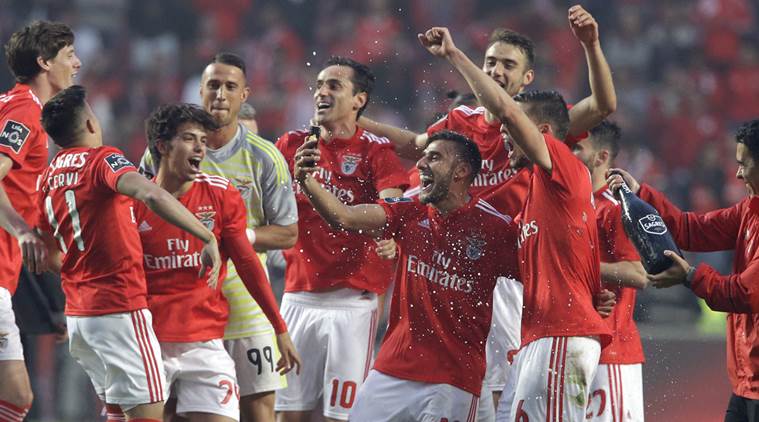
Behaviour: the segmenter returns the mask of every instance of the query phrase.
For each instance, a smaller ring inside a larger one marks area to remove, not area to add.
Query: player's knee
[[[2,398],[4,402],[5,401],[19,408],[26,409],[30,408],[32,404],[34,396],[32,391],[29,386],[19,386],[19,388],[16,388],[9,392],[6,397]]]

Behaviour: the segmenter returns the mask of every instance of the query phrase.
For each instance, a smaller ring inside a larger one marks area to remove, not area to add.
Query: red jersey
[[[440,130],[446,129],[460,133],[472,139],[478,147],[482,157],[482,166],[481,170],[470,187],[470,192],[474,195],[487,198],[487,194],[498,188],[513,176],[517,172],[510,168],[509,158],[510,152],[500,132],[501,123],[497,120],[490,123],[485,120],[485,107],[472,108],[462,105],[452,110],[443,118],[429,127],[426,132],[430,135]]]
[[[387,275],[391,273],[395,262],[380,258],[374,250],[376,246],[374,240],[365,235],[332,229],[318,214],[301,190],[298,184],[294,182],[298,212],[299,235],[295,246],[283,252],[286,261],[285,292],[317,291],[335,287],[348,287],[382,293],[393,279]],[[389,140],[358,128],[354,135],[347,139],[333,139],[328,143],[320,139],[318,145],[321,156],[315,178],[341,201],[348,205],[375,203],[379,198],[379,191],[391,188],[405,189],[408,184],[408,178]],[[309,134],[305,130],[285,133],[278,141],[277,146],[293,170],[295,152]]]
[[[13,163],[12,170],[3,178],[2,183],[12,205],[30,227],[38,226],[39,214],[36,202],[36,190],[39,178],[47,165],[48,153],[47,135],[40,124],[42,104],[26,84],[16,84],[13,89],[0,96],[0,152],[10,158]],[[21,255],[16,239],[4,230],[0,229],[0,248],[4,249],[0,253],[0,287],[8,289],[13,294],[16,289],[21,266]]]
[[[503,257],[515,257],[515,253],[503,254],[508,250],[516,248],[516,227],[510,218],[499,213],[485,201],[473,197],[467,205],[446,215],[442,215],[432,207],[407,198],[391,198],[381,204],[385,210],[387,223],[386,234],[394,238],[400,248],[400,259],[397,269],[387,331],[374,366],[376,370],[399,378],[428,383],[443,383],[452,385],[479,396],[485,371],[485,347],[491,321],[493,290],[498,276],[513,276],[517,269],[517,262]]]
[[[40,211],[46,215],[47,219],[40,219],[41,227],[55,237],[64,256],[61,271],[62,287],[66,297],[66,315],[87,316],[126,312],[147,307],[146,288],[142,262],[142,250],[135,222],[131,198],[117,192],[117,182],[123,174],[138,171],[117,147],[103,146],[97,148],[77,147],[63,149],[55,156],[43,174],[38,200]]]
[[[135,201],[135,215],[142,243],[148,294],[148,304],[153,317],[153,326],[159,340],[169,342],[196,342],[222,338],[228,315],[228,304],[221,291],[221,282],[215,290],[208,286],[206,277],[199,278],[200,258],[204,243],[192,235],[164,220],[149,209],[141,202]],[[246,214],[244,204],[238,190],[223,177],[201,174],[196,179],[189,190],[177,199],[216,235],[223,261],[218,280],[224,280],[227,268],[226,260],[232,256],[238,271],[246,285],[251,284],[256,286],[253,295],[271,321],[277,333],[286,331],[285,325],[278,312],[278,307],[260,262],[246,237]],[[253,274],[243,271],[239,256],[255,268]],[[233,243],[235,238],[242,239],[242,245]]]
[[[565,144],[547,134],[543,134],[552,162],[552,170],[548,172],[537,165],[533,165],[528,195],[523,212],[518,218],[520,232],[518,243],[521,277],[524,287],[524,305],[522,317],[522,347],[539,338],[561,336],[601,336],[602,346],[610,342],[610,330],[594,307],[594,296],[601,290],[598,238],[593,201],[593,194],[589,170],[573,154]]]
[[[756,281],[759,277],[759,197],[751,196],[731,207],[703,213],[682,212],[660,193],[646,185],[642,185],[638,195],[658,210],[677,244],[681,249],[698,252],[734,250],[733,274],[723,276],[707,264],[699,264],[690,286],[696,295],[704,299],[711,309],[728,313],[727,320],[727,370],[734,394],[753,400],[759,400],[759,285]]]
[[[639,331],[633,319],[637,289],[629,287],[622,287],[618,285],[605,284],[606,288],[614,292],[617,299],[611,314],[605,320],[612,332],[612,342],[602,350],[599,363],[608,364],[635,364],[644,362],[644,356]],[[625,233],[622,223],[620,204],[614,197],[607,185],[594,193],[599,243],[600,261],[607,263],[613,263],[623,261],[641,261],[637,251]]]

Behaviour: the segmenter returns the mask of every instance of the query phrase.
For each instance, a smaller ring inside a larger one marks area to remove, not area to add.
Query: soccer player
[[[664,195],[645,184],[641,185],[626,171],[619,169],[610,170],[609,186],[613,191],[619,188],[623,179],[632,191],[658,210],[678,246],[684,250],[707,252],[723,250],[735,250],[735,256],[732,275],[722,275],[709,265],[701,263],[696,268],[672,251],[664,252],[675,262],[670,268],[659,274],[648,276],[651,286],[662,288],[682,284],[704,300],[712,310],[727,312],[727,370],[733,393],[727,406],[725,422],[746,422],[756,420],[759,404],[759,335],[757,321],[759,313],[759,297],[755,282],[759,276],[759,256],[756,252],[756,246],[759,242],[759,220],[756,215],[759,205],[759,118],[742,124],[736,132],[736,158],[738,166],[736,177],[745,183],[748,193],[745,199],[730,207],[703,213],[683,212],[668,201]]]
[[[491,78],[469,60],[455,45],[446,28],[433,28],[419,35],[421,43],[434,55],[445,58],[462,74],[482,105],[503,122],[502,128],[533,165],[527,199],[518,220],[520,231],[518,245],[520,273],[524,287],[524,305],[522,317],[521,348],[516,358],[517,381],[511,421],[525,417],[536,420],[564,419],[574,421],[584,420],[588,385],[576,379],[593,379],[602,347],[610,341],[610,331],[594,307],[594,298],[601,290],[599,271],[598,240],[592,198],[593,191],[589,172],[562,141],[568,133],[569,121],[566,105],[560,95],[554,92],[532,92],[521,95],[518,104]]]
[[[109,414],[122,410],[132,421],[157,421],[161,419],[166,384],[160,350],[153,330],[151,313],[147,308],[145,277],[142,262],[142,251],[136,224],[132,199],[139,200],[164,219],[193,235],[204,244],[197,258],[202,278],[210,268],[207,283],[212,287],[216,286],[220,264],[217,242],[213,234],[170,194],[143,177],[118,149],[103,145],[101,128],[85,98],[84,87],[74,85],[59,92],[44,105],[41,116],[42,127],[61,149],[42,175],[39,189],[38,208],[45,217],[40,219],[40,226],[48,236],[53,237],[63,255],[61,271],[65,296],[70,352],[88,374],[98,395],[106,404]]]
[[[205,281],[198,277],[201,242],[162,220],[141,203],[136,203],[135,214],[143,247],[144,264],[148,288],[148,304],[153,317],[153,325],[160,343],[167,381],[176,396],[167,402],[167,409],[176,408],[176,414],[198,421],[212,421],[239,420],[239,407],[234,362],[225,350],[222,339],[229,309],[220,289],[209,289]],[[223,259],[231,258],[244,284],[275,328],[278,346],[282,356],[276,367],[284,373],[300,365],[300,359],[295,351],[260,261],[246,237],[245,207],[239,192],[224,178],[201,173],[199,167],[205,155],[207,134],[218,128],[211,114],[196,106],[185,104],[161,106],[147,119],[146,130],[151,154],[158,168],[154,182],[180,200],[216,237],[221,249]],[[219,276],[224,277],[227,268],[223,266]]]
[[[239,110],[250,94],[246,79],[246,65],[240,57],[231,53],[218,53],[202,74],[200,90],[203,108],[213,116],[221,129],[208,133],[206,158],[200,163],[200,169],[207,174],[226,178],[238,189],[246,205],[247,233],[250,242],[259,254],[259,258],[265,263],[267,250],[287,249],[293,246],[298,236],[297,208],[287,165],[282,155],[272,143],[256,135],[239,121]],[[235,362],[240,392],[240,407],[243,421],[274,421],[274,391],[286,386],[286,379],[275,370],[275,364],[279,358],[274,330],[253,298],[249,295],[231,261],[222,289],[230,308],[229,318],[225,332],[225,346]],[[146,174],[155,175],[151,154],[147,150],[141,162],[141,168]]]
[[[5,46],[5,53],[8,64],[16,80],[16,86],[0,96],[0,205],[0,252],[0,380],[0,420],[23,421],[31,406],[33,395],[23,356],[23,351],[12,307],[11,297],[16,289],[23,259],[29,270],[35,273],[44,269],[46,258],[45,244],[33,231],[40,217],[35,201],[35,185],[47,165],[48,151],[47,136],[39,122],[42,105],[57,92],[71,85],[81,64],[74,50],[74,35],[69,27],[61,23],[36,21],[15,32]]]
[[[319,216],[302,192],[297,192],[300,238],[293,249],[283,251],[286,259],[285,288],[281,308],[297,348],[307,359],[300,377],[288,376],[288,387],[279,392],[276,399],[276,407],[285,422],[308,421],[312,410],[322,403],[324,416],[329,420],[347,420],[358,389],[366,377],[371,364],[378,314],[378,294],[383,294],[392,280],[393,262],[379,257],[375,251],[375,242],[369,237],[330,228]],[[406,174],[389,140],[375,135],[357,126],[357,120],[368,105],[375,78],[368,67],[345,57],[332,57],[318,75],[314,92],[315,122],[321,126],[318,148],[322,156],[315,178],[345,203],[351,205],[375,202],[381,198],[401,196],[408,183]],[[277,145],[293,169],[296,161],[295,154],[310,134],[305,131],[291,131],[280,137]]]
[[[517,232],[511,219],[497,212],[488,203],[469,194],[469,187],[481,167],[481,158],[476,144],[462,135],[447,130],[429,136],[425,155],[416,163],[423,186],[418,202],[408,198],[388,198],[378,204],[348,205],[322,186],[314,176],[321,170],[316,167],[323,161],[324,153],[316,149],[314,141],[309,141],[299,148],[295,158],[295,177],[318,212],[331,226],[361,233],[383,232],[387,236],[392,236],[400,246],[400,259],[396,274],[388,329],[373,368],[360,390],[350,417],[356,421],[436,421],[445,420],[474,421],[485,372],[485,341],[489,332],[493,290],[497,277],[516,271],[516,261],[504,258],[504,252],[515,248]]]
[[[637,289],[645,288],[648,283],[645,271],[635,248],[627,237],[622,224],[620,205],[606,184],[606,173],[611,166],[619,151],[620,128],[612,122],[604,121],[590,131],[589,136],[573,146],[573,152],[590,169],[593,186],[595,206],[598,229],[600,258],[600,273],[606,287],[615,293],[617,303],[610,316],[606,321],[613,334],[612,342],[602,350],[599,364],[595,377],[591,383],[587,409],[587,419],[599,422],[626,421],[642,421],[644,417],[642,373],[643,351],[639,333],[633,317]]]

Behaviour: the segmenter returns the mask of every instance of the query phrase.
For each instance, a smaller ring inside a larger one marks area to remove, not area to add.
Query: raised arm
[[[418,37],[423,46],[435,56],[446,58],[464,77],[481,105],[498,118],[506,128],[516,144],[522,149],[530,161],[549,172],[553,168],[547,145],[541,133],[535,125],[522,110],[520,106],[493,80],[479,68],[461,51],[455,46],[447,28],[436,27],[429,30],[424,34],[419,34]]]
[[[395,146],[397,154],[401,157],[412,160],[418,160],[422,155],[428,137],[426,133],[422,133],[418,134],[409,130],[378,122],[363,116],[357,121],[359,126],[377,135],[388,138]]]
[[[575,5],[568,10],[568,17],[571,30],[582,46],[586,57],[591,95],[578,102],[569,112],[570,120],[569,135],[578,136],[599,124],[602,120],[615,111],[617,106],[617,100],[610,67],[607,62],[600,44],[598,25],[592,15],[579,5]]]

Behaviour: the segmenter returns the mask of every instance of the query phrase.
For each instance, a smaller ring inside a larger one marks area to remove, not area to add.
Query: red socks
[[[0,422],[22,422],[31,408],[31,403],[22,408],[7,402],[0,400]]]
[[[105,410],[107,417],[107,422],[126,422],[126,416],[118,405],[105,404]]]

